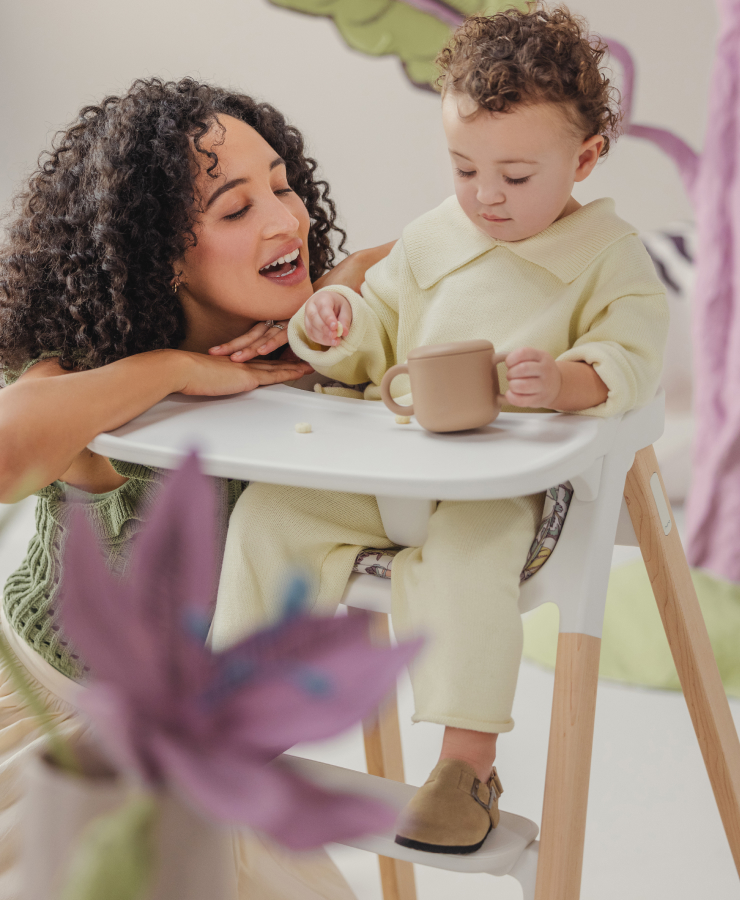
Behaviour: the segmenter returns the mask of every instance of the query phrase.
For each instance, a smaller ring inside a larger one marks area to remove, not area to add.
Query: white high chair
[[[493,426],[465,435],[429,435],[416,425],[398,426],[383,405],[309,394],[277,386],[234,397],[211,400],[174,395],[115,432],[97,437],[89,448],[114,458],[168,468],[176,466],[187,448],[198,442],[205,470],[214,475],[315,488],[376,494],[388,537],[402,545],[421,545],[436,499],[490,499],[534,493],[570,479],[575,492],[559,541],[544,568],[521,587],[521,612],[552,600],[560,608],[560,628],[540,841],[535,823],[506,811],[479,851],[466,857],[425,853],[395,845],[392,832],[347,843],[379,854],[385,900],[415,900],[412,862],[463,872],[511,875],[521,882],[526,900],[575,900],[579,898],[602,622],[613,546],[615,542],[640,545],[736,866],[740,872],[740,745],[651,444],[663,431],[663,396],[621,418],[607,419],[556,414],[502,414]],[[285,760],[316,781],[383,799],[400,810],[417,789],[404,784],[397,713],[388,709],[364,727],[369,775],[288,756]],[[351,578],[343,600],[350,609],[369,609],[373,614],[373,628],[387,640],[390,581],[359,574]],[[314,434],[295,434],[295,422],[310,420]]]
[[[740,872],[740,747],[678,534],[665,494],[652,444],[663,431],[663,396],[648,406],[601,425],[606,437],[605,453],[571,481],[575,492],[559,540],[542,570],[522,584],[519,605],[522,614],[550,601],[561,611],[541,838],[535,823],[502,810],[500,823],[478,852],[467,856],[449,856],[412,850],[395,844],[392,834],[362,838],[346,843],[379,854],[384,900],[416,900],[412,863],[459,871],[514,876],[522,885],[524,900],[578,900],[580,888],[602,625],[614,544],[640,546],[736,864]],[[404,782],[398,715],[394,699],[376,718],[363,724],[368,773],[398,782]],[[353,573],[342,600],[351,614],[356,609],[370,611],[374,640],[389,642],[391,579]],[[418,546],[423,542],[433,503],[382,497],[377,498],[386,531],[399,545]],[[372,792],[401,810],[416,790],[404,784],[374,785]],[[315,763],[303,766],[305,774],[357,791],[360,780],[317,771]]]

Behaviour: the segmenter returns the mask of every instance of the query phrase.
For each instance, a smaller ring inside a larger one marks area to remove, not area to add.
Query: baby
[[[587,35],[583,22],[563,9],[532,8],[467,19],[440,55],[443,122],[454,171],[455,195],[408,226],[388,257],[368,271],[361,295],[341,286],[317,292],[290,323],[290,343],[296,353],[322,373],[348,384],[367,383],[365,399],[378,399],[383,373],[417,346],[485,337],[508,356],[502,386],[510,410],[559,410],[598,416],[616,416],[651,399],[657,387],[669,317],[663,289],[634,228],[616,216],[612,199],[599,199],[582,207],[571,194],[575,182],[583,181],[607,152],[620,120],[608,81],[598,68],[606,48]],[[497,735],[513,728],[511,712],[522,647],[522,626],[517,606],[520,573],[540,518],[543,496],[535,495],[495,501],[440,502],[432,516],[425,546],[402,549],[392,563],[393,626],[399,635],[422,631],[430,638],[412,673],[417,720],[445,725],[440,762],[401,818],[396,841],[426,851],[465,853],[475,851],[498,821],[500,783],[493,767]],[[390,547],[373,497],[254,484],[241,497],[231,521],[214,629],[215,641],[223,643],[276,617],[290,562],[304,567],[315,580],[314,601],[319,609],[335,608],[361,549]],[[393,383],[400,403],[409,383],[403,376]]]

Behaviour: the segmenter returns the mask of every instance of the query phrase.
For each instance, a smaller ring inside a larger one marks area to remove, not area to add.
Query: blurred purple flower
[[[76,514],[66,543],[60,612],[64,628],[92,673],[82,703],[111,755],[124,770],[133,771],[153,788],[166,786],[183,794],[214,819],[248,825],[268,833],[290,848],[301,849],[389,827],[394,815],[387,807],[371,799],[329,792],[299,777],[275,758],[297,742],[324,739],[348,728],[371,711],[392,686],[399,671],[420,648],[418,640],[392,648],[371,647],[364,617],[319,618],[296,611],[301,591],[297,584],[283,621],[216,655],[204,643],[216,583],[215,504],[213,492],[193,453],[168,480],[137,539],[126,581],[111,576],[81,511]]]

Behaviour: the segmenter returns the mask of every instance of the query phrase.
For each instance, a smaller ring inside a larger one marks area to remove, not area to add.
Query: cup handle
[[[499,384],[497,370],[496,366],[505,361],[505,360],[509,353],[492,353],[492,364],[497,388]],[[507,403],[505,395],[498,393],[496,399],[499,404]]]
[[[408,374],[408,364],[398,364],[390,368],[384,375],[380,386],[382,399],[386,406],[393,412],[398,415],[409,416],[414,414],[414,405],[402,406],[396,403],[391,396],[390,389],[391,383],[396,376],[403,374]]]

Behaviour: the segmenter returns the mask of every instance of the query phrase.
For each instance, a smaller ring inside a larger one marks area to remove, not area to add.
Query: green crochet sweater
[[[72,505],[82,503],[112,572],[121,577],[125,576],[129,562],[132,540],[143,524],[142,517],[157,491],[163,471],[111,459],[114,469],[129,480],[116,490],[103,494],[90,494],[57,481],[39,491],[36,512],[36,533],[30,542],[27,555],[21,566],[11,575],[5,587],[3,601],[6,614],[13,629],[49,663],[68,677],[78,679],[84,676],[85,667],[58,624],[55,612],[55,601],[61,576],[61,555]],[[224,542],[228,518],[245,485],[240,481],[214,479],[218,498],[221,548]]]

